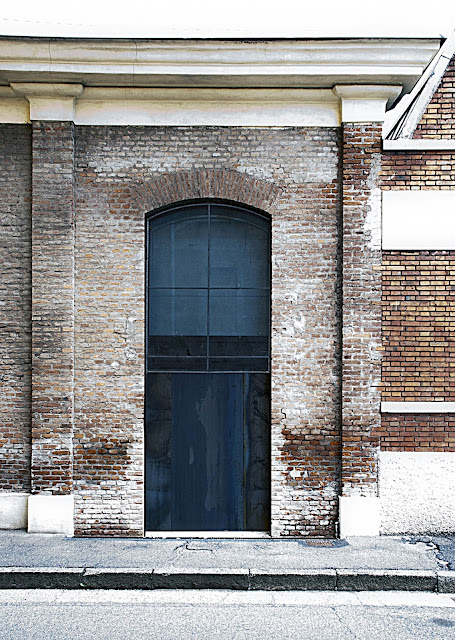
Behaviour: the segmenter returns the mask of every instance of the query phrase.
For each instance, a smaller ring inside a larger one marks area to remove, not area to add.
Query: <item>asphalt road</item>
[[[338,592],[249,592],[215,591],[94,591],[89,592],[46,590],[36,591],[6,590],[0,592],[0,640],[174,640],[194,638],[198,640],[230,639],[261,640],[301,639],[308,640],[448,640],[455,637],[455,598],[450,595],[427,593],[381,592],[342,593]]]

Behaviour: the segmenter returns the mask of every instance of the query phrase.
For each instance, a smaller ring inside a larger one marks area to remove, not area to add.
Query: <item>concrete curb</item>
[[[299,590],[358,591],[421,591],[445,593],[455,593],[455,571],[352,570],[342,569],[268,570],[250,569],[186,569],[170,567],[151,569],[127,568],[41,568],[0,567],[0,589],[127,589],[131,590],[176,589],[272,590],[288,591]]]

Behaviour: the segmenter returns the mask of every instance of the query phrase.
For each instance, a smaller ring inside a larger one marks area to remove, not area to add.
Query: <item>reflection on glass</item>
[[[268,292],[262,290],[228,289],[210,290],[209,308],[209,336],[268,336]]]
[[[206,206],[200,207],[190,207],[171,213],[158,216],[150,227],[149,240],[149,287],[187,287],[192,288],[208,286],[208,222]]]
[[[269,225],[266,220],[235,208],[231,211],[226,211],[225,207],[215,205],[211,206],[210,227],[210,286],[228,288],[269,287],[269,270],[267,257],[269,253]]]
[[[203,336],[207,335],[207,291],[203,289],[155,289],[150,291],[149,298],[149,331],[150,335]]]
[[[202,203],[198,205],[181,206],[170,212],[157,215],[149,220],[149,245],[147,365],[149,371],[264,371],[268,370],[270,308],[270,224],[266,218],[238,207],[229,205]]]

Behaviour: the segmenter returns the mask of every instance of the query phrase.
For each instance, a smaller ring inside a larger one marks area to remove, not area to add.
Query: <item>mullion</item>
[[[209,372],[210,356],[210,340],[209,336],[210,326],[210,264],[211,234],[211,207],[209,203],[207,206],[207,215],[208,219],[207,228],[207,255],[208,259],[207,272],[207,323],[206,346],[207,359],[206,362],[206,371]]]

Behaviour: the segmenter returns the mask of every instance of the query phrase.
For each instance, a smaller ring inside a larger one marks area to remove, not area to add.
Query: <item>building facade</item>
[[[453,304],[455,105],[453,42],[434,40],[159,41],[61,40],[7,38],[0,40],[0,196],[0,320],[1,422],[0,527],[83,535],[141,536],[156,531],[265,531],[277,536],[373,535],[383,533],[449,531],[454,529],[455,445],[452,396]]]

